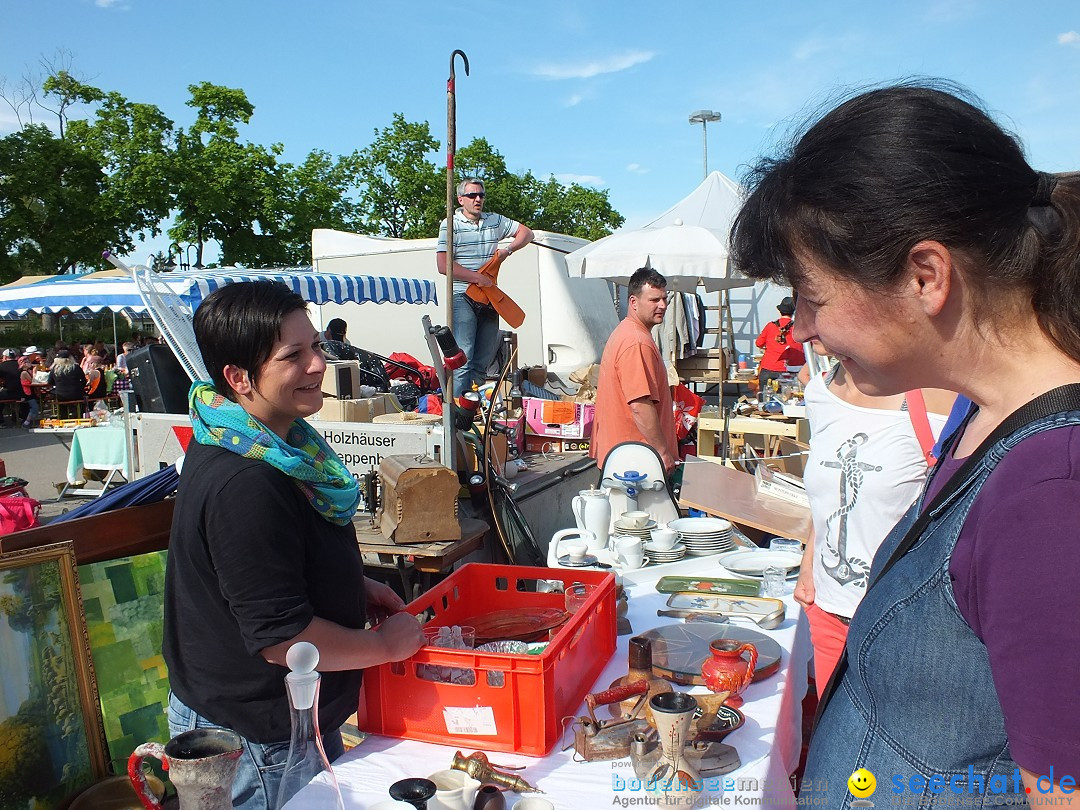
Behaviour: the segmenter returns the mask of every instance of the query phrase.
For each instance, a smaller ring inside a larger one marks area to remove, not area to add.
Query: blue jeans
[[[233,807],[245,810],[273,810],[276,804],[278,788],[286,765],[289,749],[289,740],[266,744],[254,743],[242,737],[243,753],[239,760],[232,793]],[[198,728],[222,728],[197,714],[170,692],[169,696],[168,717],[170,737]],[[331,763],[345,752],[339,729],[322,735],[325,753]]]
[[[475,303],[463,293],[456,293],[453,297],[452,307],[453,317],[453,332],[458,345],[467,357],[467,364],[453,372],[455,397],[470,390],[474,382],[479,386],[486,382],[486,373],[498,350],[499,342],[499,315],[493,308]]]

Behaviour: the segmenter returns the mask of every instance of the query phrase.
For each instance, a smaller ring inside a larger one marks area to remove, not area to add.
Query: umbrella
[[[654,268],[668,279],[668,289],[694,293],[700,283],[708,292],[753,285],[753,279],[730,275],[728,243],[731,223],[741,204],[741,191],[738,185],[718,172],[713,172],[694,192],[643,228],[619,231],[568,254],[565,259],[571,275],[604,279],[625,285],[635,270],[642,267]]]
[[[56,523],[80,518],[125,507],[142,505],[161,501],[176,490],[179,480],[179,474],[174,464],[147,476],[119,486],[85,504],[52,519],[49,523]]]

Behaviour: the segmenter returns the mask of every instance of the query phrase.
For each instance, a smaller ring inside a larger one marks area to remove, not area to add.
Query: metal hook
[[[461,49],[455,49],[452,53],[450,59],[450,73],[449,82],[450,88],[452,91],[455,74],[455,57],[460,55],[463,62],[464,71],[466,76],[470,76],[470,69],[467,55]]]

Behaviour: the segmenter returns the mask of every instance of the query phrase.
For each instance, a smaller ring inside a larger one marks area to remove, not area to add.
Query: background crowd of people
[[[159,341],[156,337],[133,333],[130,339],[119,346],[107,344],[102,340],[83,343],[58,341],[49,349],[33,345],[4,348],[0,354],[0,403],[11,407],[15,424],[27,428],[35,426],[40,419],[42,395],[51,395],[59,402],[83,402],[90,408],[110,395],[131,388],[127,362],[129,354],[138,348]],[[0,419],[0,428],[7,428],[7,419]]]

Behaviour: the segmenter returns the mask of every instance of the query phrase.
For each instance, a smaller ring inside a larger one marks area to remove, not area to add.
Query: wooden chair
[[[82,418],[84,414],[90,411],[89,399],[85,395],[82,399],[68,400],[55,400],[56,412],[55,418],[62,419],[75,419]]]
[[[0,399],[0,426],[6,427],[8,416],[10,412],[13,426],[17,426],[20,422],[19,412],[22,399]]]

